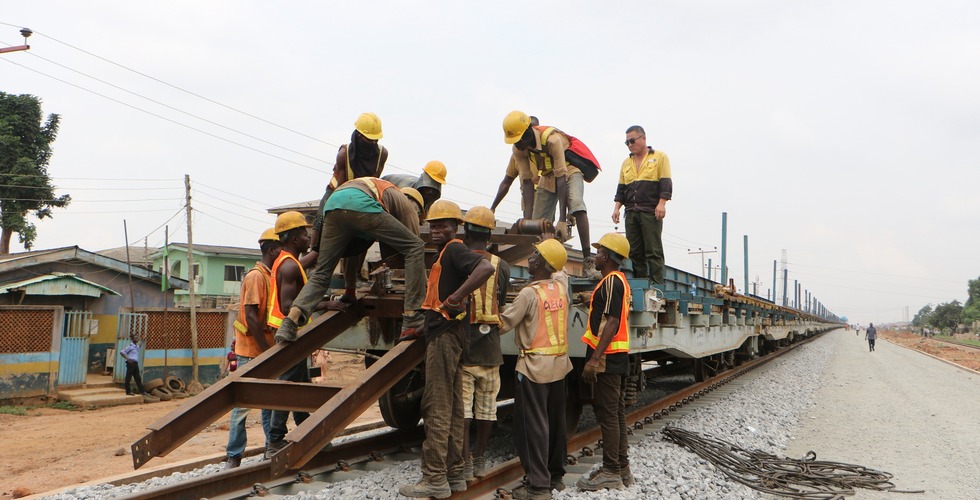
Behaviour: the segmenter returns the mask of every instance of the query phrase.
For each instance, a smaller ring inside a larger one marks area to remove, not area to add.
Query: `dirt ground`
[[[43,407],[29,409],[26,416],[0,414],[0,484],[0,499],[15,498],[127,473],[134,471],[130,445],[144,434],[147,426],[190,399],[149,404],[120,406],[93,410],[70,411]],[[147,464],[147,468],[223,453],[227,444],[229,415],[225,415],[166,457],[156,457]],[[330,374],[331,383],[350,381],[363,371],[363,357],[332,352],[323,371]],[[249,413],[247,423],[249,447],[263,444],[259,411]],[[351,425],[359,425],[380,420],[380,413],[376,404]]]
[[[921,351],[976,371],[980,371],[980,349],[959,346],[923,337],[919,335],[907,332],[882,331],[880,335],[889,341],[917,350]]]

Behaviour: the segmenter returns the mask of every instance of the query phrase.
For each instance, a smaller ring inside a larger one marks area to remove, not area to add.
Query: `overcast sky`
[[[385,173],[417,173],[428,160],[441,159],[450,169],[444,196],[467,206],[489,205],[510,156],[500,126],[505,113],[518,108],[585,141],[605,169],[585,190],[594,240],[614,228],[610,218],[627,126],[643,125],[650,145],[669,154],[675,188],[664,227],[667,264],[694,273],[702,272],[701,257],[688,251],[721,247],[722,211],[728,214],[728,267],[740,290],[744,285],[743,234],[749,237],[749,276],[764,297],[772,284],[773,263],[787,250],[789,275],[833,312],[863,323],[909,319],[925,304],[966,299],[967,280],[980,277],[980,159],[980,6],[974,1],[769,1],[583,2],[259,2],[255,1],[85,2],[4,2],[0,17],[0,47],[21,44],[20,26],[34,29],[30,51],[0,55],[0,91],[42,97],[45,111],[63,117],[50,168],[59,194],[71,193],[73,204],[38,225],[37,249],[74,245],[93,251],[123,245],[123,219],[127,219],[130,241],[161,247],[168,223],[172,241],[186,241],[183,176],[189,173],[193,187],[195,243],[250,247],[274,219],[265,208],[321,197],[339,145],[348,142],[357,114],[368,110],[380,115],[390,156]],[[509,223],[520,216],[517,186],[496,214]],[[721,252],[707,255],[717,267]]]

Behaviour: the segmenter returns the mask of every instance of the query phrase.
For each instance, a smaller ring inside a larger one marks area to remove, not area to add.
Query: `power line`
[[[229,226],[231,226],[244,231],[251,232],[255,232],[255,229],[246,228],[226,221],[195,208],[194,212],[198,214],[202,214]]]
[[[213,205],[207,203],[199,200],[195,202],[227,213],[233,215],[247,219],[264,224],[268,224],[269,220],[261,220],[250,217]]]
[[[180,122],[172,119],[105,95],[40,71],[23,65],[8,59],[1,59],[4,61],[49,78],[90,93],[133,109],[200,133],[211,137],[267,156],[311,170],[323,173],[331,173],[324,170],[291,160],[247,145],[206,131]]]
[[[70,203],[104,203],[127,202],[163,201],[173,201],[177,198],[146,198],[142,199],[120,200],[81,200],[71,199]],[[0,198],[0,201],[19,201],[42,202],[57,202],[62,200],[56,199],[38,199],[16,198]]]
[[[240,197],[239,195],[208,186],[199,182],[195,182],[195,191],[197,192],[201,186],[208,188],[201,192],[215,199],[237,206],[241,206],[241,202],[246,202],[251,203],[257,206],[264,206],[261,209],[257,208],[254,210],[267,214],[265,206],[260,203],[250,199]],[[239,201],[230,201],[219,197],[209,193],[207,193],[208,189],[213,189],[217,191],[239,197]]]

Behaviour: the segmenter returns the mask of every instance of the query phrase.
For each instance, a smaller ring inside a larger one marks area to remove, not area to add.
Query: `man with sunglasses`
[[[611,220],[616,224],[620,224],[620,210],[625,206],[625,233],[630,245],[629,258],[633,264],[634,278],[648,278],[658,284],[664,284],[664,251],[662,239],[663,220],[666,215],[666,202],[672,198],[672,183],[669,159],[665,153],[647,146],[645,131],[640,125],[633,125],[627,129],[625,143],[631,154],[623,162],[614,201],[615,205]]]
[[[566,162],[566,151],[572,146],[570,137],[555,127],[543,126],[532,126],[529,115],[520,111],[513,111],[505,117],[503,124],[505,143],[513,145],[513,154],[521,180],[524,211],[525,217],[555,221],[555,209],[558,208],[558,221],[556,225],[559,240],[568,240],[568,229],[567,214],[571,213],[577,227],[583,255],[583,276],[597,280],[602,275],[595,269],[595,262],[590,245],[589,224],[584,196],[585,176],[579,168]],[[534,169],[539,176],[537,186],[533,185]]]

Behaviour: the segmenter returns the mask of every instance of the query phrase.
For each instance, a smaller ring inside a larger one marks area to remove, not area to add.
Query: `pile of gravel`
[[[746,449],[755,449],[774,454],[781,454],[803,414],[811,407],[814,393],[821,385],[822,374],[832,351],[832,345],[822,340],[817,340],[741,379],[745,385],[718,402],[702,407],[671,424],[691,431],[711,435],[733,442]],[[761,494],[727,478],[702,459],[682,448],[664,440],[659,432],[660,426],[647,426],[644,431],[652,434],[630,448],[630,460],[636,483],[626,490],[611,492],[582,492],[568,480],[565,491],[555,493],[555,498],[644,498],[689,499],[712,498],[727,499],[762,498]],[[369,498],[402,498],[397,492],[400,485],[418,481],[421,477],[419,460],[412,460],[361,478],[335,483],[318,492],[301,493],[289,498],[306,499]],[[220,464],[139,483],[121,486],[103,485],[76,488],[46,498],[58,500],[114,498],[179,481],[220,471]],[[489,467],[508,460],[515,455],[510,433],[494,433],[487,454]],[[254,456],[245,462],[261,459]]]

